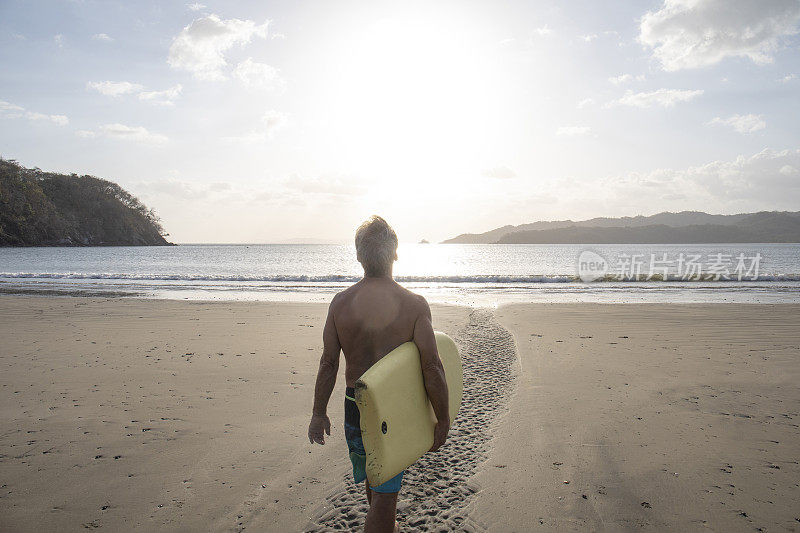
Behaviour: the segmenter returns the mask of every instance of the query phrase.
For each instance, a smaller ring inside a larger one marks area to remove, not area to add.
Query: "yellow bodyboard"
[[[366,454],[366,472],[370,485],[376,486],[388,481],[412,464],[431,448],[436,418],[425,389],[417,346],[412,342],[407,342],[394,349],[364,373],[355,385],[355,400],[359,409],[362,438]],[[445,333],[435,332],[438,352],[444,368],[449,392],[449,407],[451,424],[454,420],[460,407],[463,389],[463,380],[461,360],[455,343]]]

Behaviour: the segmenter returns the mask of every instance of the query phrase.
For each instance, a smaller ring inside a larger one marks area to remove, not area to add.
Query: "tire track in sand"
[[[491,311],[482,308],[471,311],[468,322],[454,338],[461,354],[464,374],[464,391],[461,409],[452,427],[445,446],[435,453],[428,453],[407,470],[399,496],[397,518],[402,530],[427,531],[481,531],[483,527],[467,516],[466,509],[470,499],[479,490],[470,480],[481,463],[487,459],[491,424],[505,408],[512,389],[515,372],[516,353],[513,336],[499,324]],[[368,507],[362,484],[355,485],[351,473],[347,473],[342,483],[328,496],[322,509],[305,530],[309,532],[358,530],[362,528]]]

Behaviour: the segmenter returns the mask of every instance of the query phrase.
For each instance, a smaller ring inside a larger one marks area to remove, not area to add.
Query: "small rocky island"
[[[0,159],[0,246],[158,246],[169,245],[159,219],[153,210],[146,207],[134,196],[115,183],[94,176],[45,172],[37,168],[29,169],[12,160]]]

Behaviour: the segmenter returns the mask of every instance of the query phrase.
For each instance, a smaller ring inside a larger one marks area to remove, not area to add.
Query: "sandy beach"
[[[637,305],[531,304],[507,306],[494,310],[434,305],[434,326],[457,341],[465,364],[465,402],[447,446],[411,469],[400,496],[399,521],[407,530],[461,530],[526,531],[532,529],[620,530],[637,528],[741,530],[799,529],[800,391],[800,305]],[[0,299],[0,530],[16,531],[101,529],[167,531],[286,531],[349,530],[361,521],[366,504],[347,474],[349,466],[341,428],[343,379],[339,380],[328,410],[335,428],[325,447],[309,445],[306,434],[326,308],[323,304],[265,303],[220,303],[2,295]]]
[[[524,531],[537,528],[581,531],[645,529],[684,531],[707,529],[719,531],[800,530],[800,427],[800,307],[793,305],[583,305],[523,305],[500,308],[497,318],[515,335],[522,369],[509,411],[494,433],[491,457],[475,480],[483,489],[474,499],[473,513],[492,531]]]

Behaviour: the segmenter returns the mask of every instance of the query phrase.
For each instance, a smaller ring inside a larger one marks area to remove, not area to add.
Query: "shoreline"
[[[789,304],[735,306],[726,304],[523,304],[484,309],[433,304],[434,328],[445,331],[479,358],[498,353],[498,336],[479,333],[496,324],[512,336],[514,353],[510,368],[486,361],[478,373],[493,387],[515,375],[506,401],[484,404],[492,389],[485,389],[464,412],[479,432],[450,441],[443,451],[459,458],[460,471],[430,463],[431,483],[412,477],[401,493],[400,521],[418,528],[457,522],[475,530],[522,531],[534,526],[554,529],[651,527],[692,528],[790,527],[792,503],[800,494],[799,440],[800,306]],[[213,302],[121,298],[0,296],[1,411],[4,432],[0,437],[0,527],[16,530],[95,527],[195,530],[310,530],[333,504],[350,505],[361,492],[351,493],[342,423],[343,378],[338,380],[329,407],[333,430],[327,446],[310,446],[305,436],[326,306],[320,303]],[[345,528],[360,517],[358,508],[332,521]],[[437,503],[430,487],[443,496]]]
[[[624,283],[599,282],[587,283],[544,283],[536,285],[446,284],[400,283],[405,287],[424,296],[431,304],[489,308],[521,304],[623,304],[689,305],[698,304],[724,304],[767,305],[800,304],[800,281],[782,282],[762,281],[745,283],[733,282],[639,282]],[[190,286],[178,285],[147,286],[138,282],[81,284],[69,282],[53,283],[45,281],[27,282],[11,281],[0,278],[0,295],[20,295],[56,297],[120,298],[150,301],[179,301],[230,303],[328,303],[335,293],[351,285],[333,283],[320,285],[308,284]]]

